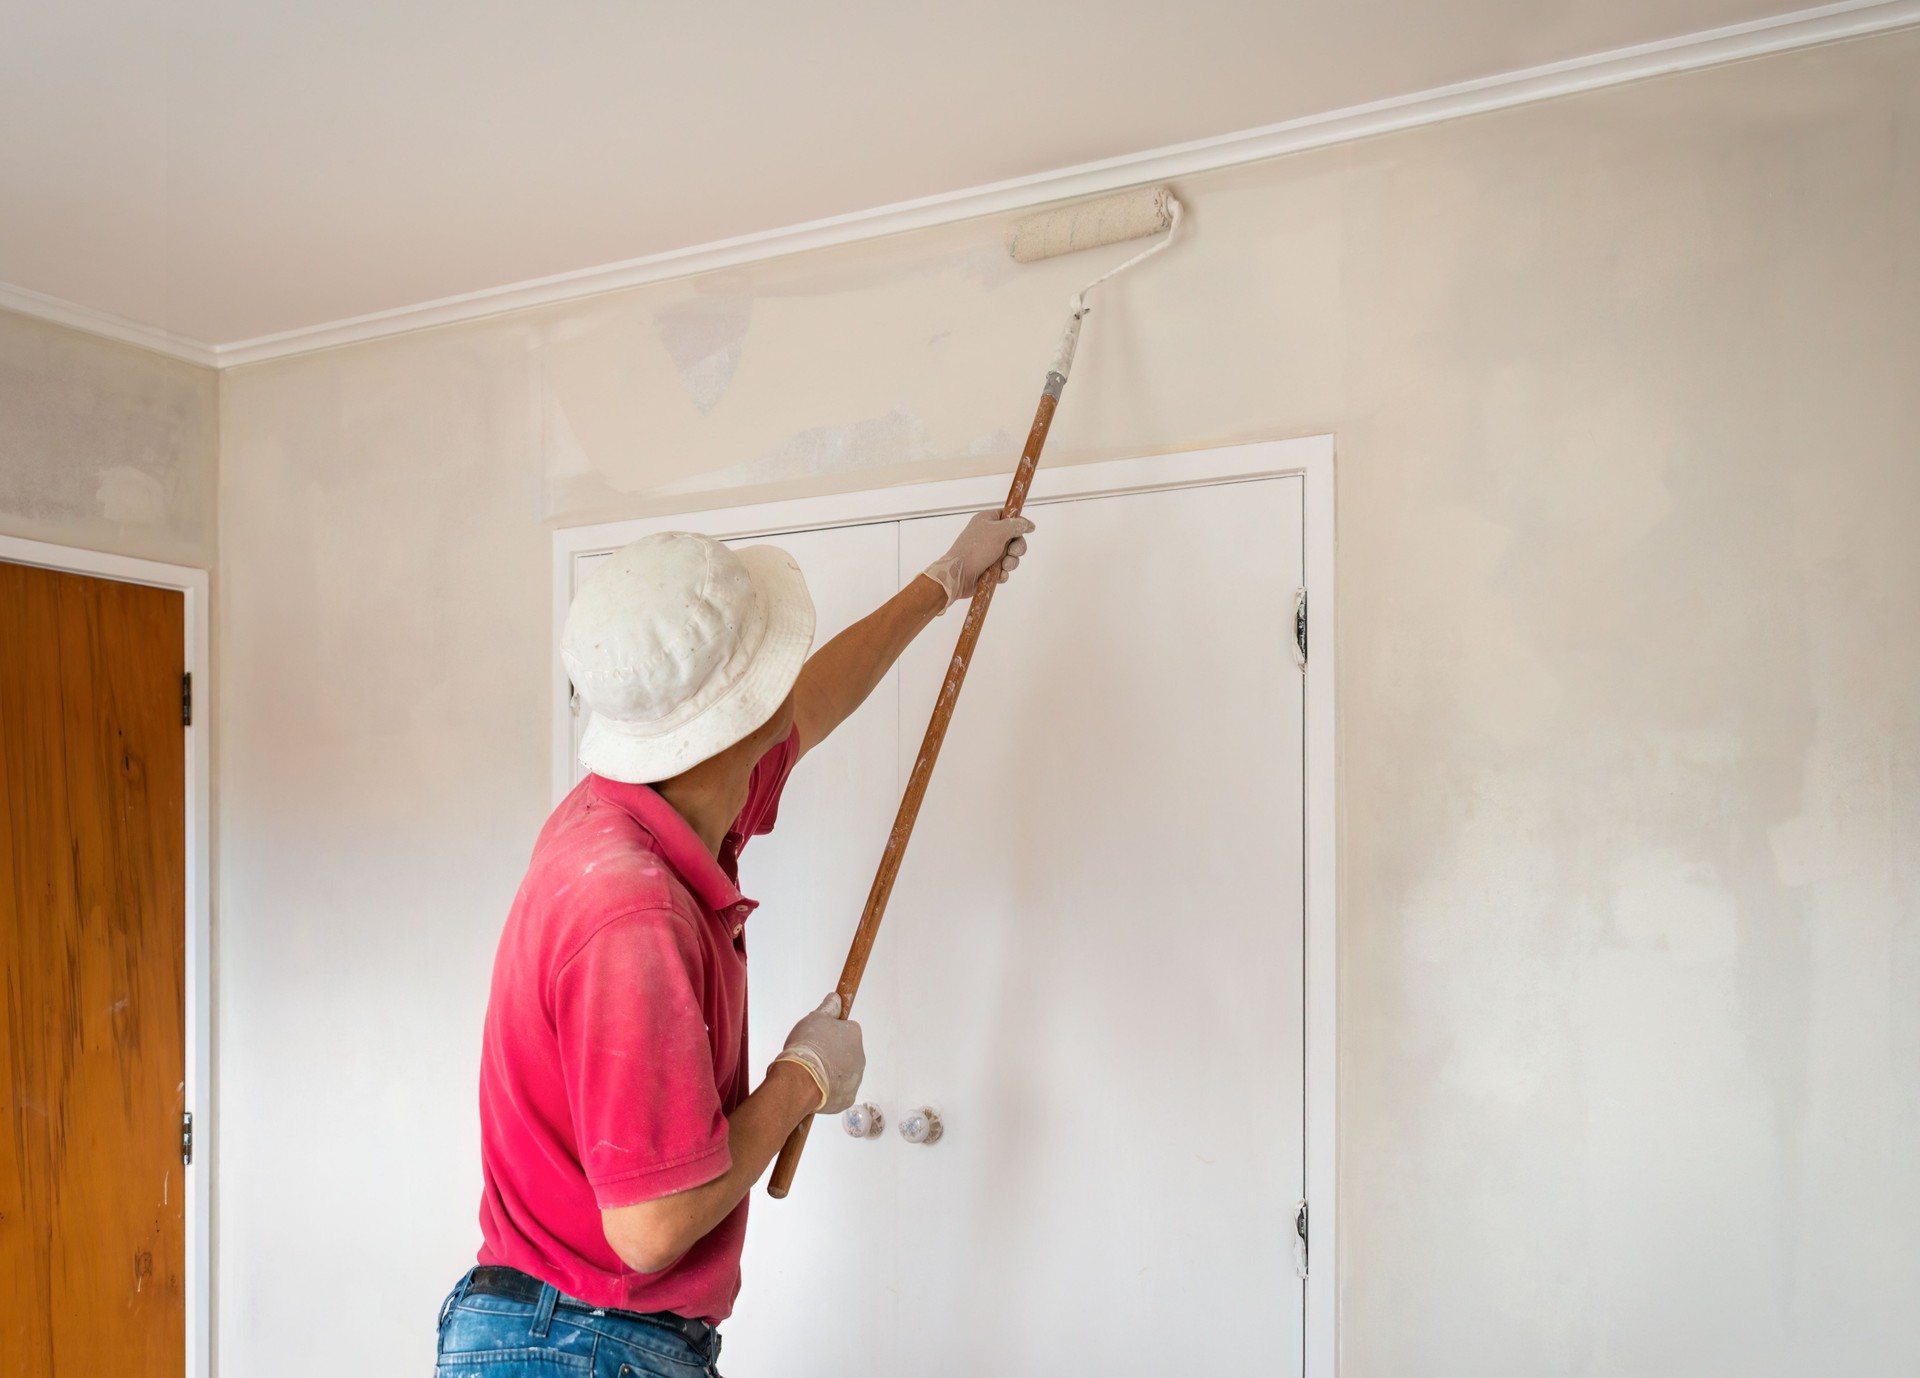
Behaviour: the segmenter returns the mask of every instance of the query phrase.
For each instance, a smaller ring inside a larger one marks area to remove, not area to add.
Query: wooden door
[[[178,1375],[184,1370],[184,1197],[179,1128],[183,1102],[184,858],[183,596],[176,592],[0,562],[0,1051],[7,1073],[8,1122],[0,1138],[0,1374],[12,1378],[94,1375]]]

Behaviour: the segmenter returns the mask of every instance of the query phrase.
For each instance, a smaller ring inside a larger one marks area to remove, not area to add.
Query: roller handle
[[[769,1196],[775,1199],[784,1199],[789,1191],[815,1117],[809,1114],[791,1132],[783,1144],[773,1166],[767,1189]]]
[[[983,573],[972,598],[940,692],[910,776],[838,984],[842,1019],[849,1016],[971,660],[999,581],[1000,565],[996,562]],[[1066,377],[1058,370],[1050,372],[1001,517],[1018,516],[1023,509]],[[793,1129],[775,1161],[766,1191],[778,1200],[788,1195],[814,1117],[810,1116]]]

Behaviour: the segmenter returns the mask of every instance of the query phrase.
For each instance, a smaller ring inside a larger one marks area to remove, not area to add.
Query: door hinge
[[[181,689],[181,706],[183,726],[192,726],[192,677],[190,671],[182,674]]]
[[[1308,653],[1308,610],[1307,591],[1304,587],[1297,590],[1294,629],[1295,653],[1297,666],[1304,668],[1307,663]]]
[[[191,1165],[193,1153],[193,1114],[189,1111],[183,1111],[181,1118],[181,1133],[180,1144],[181,1160],[183,1165]]]
[[[1308,1217],[1308,1204],[1303,1200],[1298,1203],[1294,1224],[1295,1235],[1294,1246],[1295,1263],[1297,1275],[1304,1280],[1308,1275],[1308,1234],[1309,1230]]]

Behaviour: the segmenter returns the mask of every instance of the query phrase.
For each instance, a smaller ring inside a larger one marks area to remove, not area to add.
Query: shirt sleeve
[[[783,742],[769,750],[756,765],[750,779],[748,800],[729,832],[742,840],[771,832],[775,826],[780,798],[799,754],[797,726]]]
[[[652,1200],[704,1184],[729,1169],[728,1125],[720,1103],[707,1030],[698,995],[702,956],[689,920],[671,910],[651,910],[623,916],[602,927],[554,976],[555,1021],[577,1152],[599,1207],[606,1209]]]

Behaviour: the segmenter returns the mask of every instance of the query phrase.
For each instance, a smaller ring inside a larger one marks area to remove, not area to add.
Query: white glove
[[[787,1061],[797,1063],[808,1071],[820,1088],[822,1098],[816,1113],[837,1114],[853,1105],[864,1071],[865,1061],[862,1035],[859,1024],[839,1017],[840,998],[837,992],[829,995],[814,1012],[804,1016],[793,1028],[775,1062]]]
[[[1034,524],[1023,517],[1004,519],[994,510],[974,514],[948,553],[923,571],[946,593],[946,606],[950,608],[955,601],[972,596],[982,575],[997,563],[999,568],[998,582],[1005,583],[1028,547],[1023,535],[1034,530]]]

